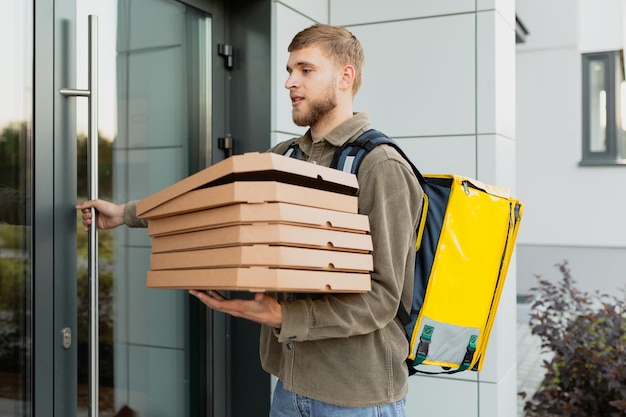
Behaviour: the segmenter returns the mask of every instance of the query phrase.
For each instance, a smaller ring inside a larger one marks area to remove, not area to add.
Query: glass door
[[[33,11],[31,3],[18,0],[9,0],[2,3],[0,15],[0,56],[7,65],[0,65],[0,155],[0,416],[25,417],[31,415],[32,385],[31,373],[32,307],[31,297],[32,273],[32,205],[32,99],[33,53],[32,38],[33,24]]]
[[[97,16],[98,28],[98,182],[99,198],[118,203],[141,199],[187,176],[211,161],[211,19],[207,14],[174,0],[118,0],[114,1],[76,0],[75,71],[78,89],[88,84],[88,15]],[[188,416],[199,408],[190,391],[203,390],[205,370],[205,352],[196,348],[198,338],[203,339],[204,330],[202,318],[189,317],[191,297],[184,291],[150,290],[145,287],[146,273],[150,265],[150,241],[145,229],[131,229],[122,227],[111,231],[100,231],[98,235],[98,329],[98,409],[101,416],[130,415],[155,417]],[[80,415],[87,415],[90,395],[89,287],[88,283],[87,236],[77,220],[77,325],[76,338],[78,359],[77,406]],[[76,98],[77,202],[88,198],[87,136],[89,111],[86,100]]]

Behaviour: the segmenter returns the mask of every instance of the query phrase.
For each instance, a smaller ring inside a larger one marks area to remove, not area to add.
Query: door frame
[[[34,52],[33,181],[32,266],[33,333],[32,347],[33,415],[49,415],[51,410],[58,416],[75,414],[77,398],[76,385],[77,375],[76,342],[67,349],[62,346],[62,331],[67,328],[76,333],[76,299],[70,295],[76,294],[76,253],[75,245],[76,233],[76,213],[67,209],[75,205],[76,173],[67,171],[75,166],[76,153],[75,136],[69,135],[75,125],[75,103],[60,96],[59,89],[75,82],[75,74],[67,64],[70,60],[69,52],[62,56],[55,55],[53,51],[59,51],[72,37],[72,24],[74,17],[73,0],[34,0]],[[63,110],[68,117],[59,122],[55,122],[55,115]],[[54,186],[63,182],[63,188]]]
[[[270,147],[272,82],[271,73],[271,24],[272,0],[178,0],[213,16],[212,33],[212,116],[211,161],[216,164],[228,155],[218,147],[218,138],[230,135],[233,139],[235,154],[266,151]],[[190,306],[190,314],[198,319],[202,316],[206,326],[206,393],[211,399],[211,416],[246,417],[252,415],[267,414],[270,406],[271,378],[261,367],[259,357],[259,324],[208,310],[203,304],[193,302]],[[218,49],[218,44],[229,44],[233,46],[233,69],[227,70]],[[189,346],[200,346],[197,340]],[[194,319],[190,317],[189,323],[193,325]],[[196,380],[202,376],[195,375]],[[196,392],[190,395],[200,395]]]
[[[75,339],[68,348],[63,347],[63,331],[68,328],[75,335],[77,331],[76,282],[76,212],[72,209],[76,203],[76,98],[66,98],[59,93],[60,88],[76,88],[75,52],[76,0],[33,0],[34,31],[33,110],[33,161],[32,286],[30,296],[33,304],[31,353],[32,367],[32,415],[72,416],[77,412],[77,344]],[[211,162],[215,163],[226,157],[218,148],[218,138],[230,134],[236,139],[235,153],[265,150],[270,146],[271,102],[271,16],[272,4],[270,0],[178,0],[212,15],[212,61],[213,65]],[[202,358],[200,367],[196,361],[189,369],[199,369],[190,375],[192,386],[201,388],[190,393],[191,415],[248,416],[250,411],[269,409],[270,377],[261,369],[258,357],[258,325],[229,318],[209,311],[198,302],[191,302],[188,323],[192,329],[207,329],[190,340],[190,362]],[[235,53],[247,58],[254,49],[257,61],[236,61],[243,65],[227,72],[217,50],[217,44],[235,42]],[[259,82],[259,77],[265,80],[262,93],[252,93],[250,86]],[[212,410],[208,410],[207,395],[211,393]],[[255,111],[242,113],[241,108]],[[241,352],[242,342],[247,350]],[[246,392],[252,385],[254,392]]]

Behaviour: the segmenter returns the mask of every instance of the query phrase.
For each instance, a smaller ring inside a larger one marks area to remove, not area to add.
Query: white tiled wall
[[[509,371],[503,378],[499,380],[497,384],[480,382],[479,387],[479,391],[478,396],[479,400],[479,404],[476,416],[485,417],[495,417],[508,416],[513,417],[517,416],[517,375],[516,368],[512,367]]]
[[[454,417],[461,416],[465,417],[478,416],[479,404],[479,387],[477,383],[460,380],[428,377],[415,377],[414,375],[410,388],[409,394],[407,397],[407,416],[415,417],[424,416],[439,416]]]
[[[510,190],[512,195],[517,198],[516,187],[515,153],[516,151],[515,142],[512,138],[499,135],[490,135],[486,134],[478,136],[477,143],[477,173],[476,177],[482,181],[489,184],[497,184]]]
[[[515,89],[515,50],[512,46],[515,42],[515,33],[512,26],[497,12],[491,10],[477,13],[476,18],[477,22],[476,41],[477,56],[476,61],[477,130],[479,134],[491,134],[496,133],[511,138],[515,138],[515,109],[514,105]]]
[[[290,8],[297,13],[301,14],[311,20],[318,22],[328,23],[329,13],[329,0],[309,0],[305,1],[299,0],[284,0],[279,3]]]
[[[580,44],[580,50],[583,52],[590,52],[622,49],[624,44],[624,27],[625,23],[624,16],[624,2],[617,0],[580,0],[579,12],[580,14],[580,34],[579,38]]]
[[[465,136],[450,136],[422,137],[416,138],[412,137],[397,139],[397,141],[405,152],[422,173],[429,173],[433,174],[444,173],[451,173],[474,178],[477,170],[476,163],[476,137],[467,135]]]
[[[580,56],[573,48],[560,49],[538,50],[531,52],[518,52],[517,59],[518,66],[524,68],[523,73],[517,80],[517,135],[519,139],[516,160],[518,171],[525,176],[518,183],[518,195],[527,205],[524,224],[519,233],[518,242],[523,243],[531,241],[535,244],[567,243],[572,244],[593,243],[582,229],[588,225],[595,228],[604,220],[595,216],[583,224],[579,223],[581,207],[588,203],[583,199],[578,200],[576,213],[562,208],[560,203],[562,194],[554,192],[556,184],[563,193],[570,182],[579,190],[578,178],[573,181],[578,171],[577,165],[581,158],[581,114],[579,110],[581,104],[580,73]],[[549,177],[545,177],[547,172],[537,167],[550,167]],[[544,187],[545,183],[551,183],[551,187]],[[586,170],[588,174],[596,170]]]
[[[355,111],[368,111],[375,126],[393,137],[455,135],[475,134],[476,95],[475,74],[475,18],[473,14],[460,14],[448,16],[391,22],[374,23],[352,27],[351,31],[359,38],[365,50],[366,59],[363,85],[355,100]]]
[[[517,50],[534,50],[550,48],[556,48],[575,47],[577,42],[578,32],[579,1],[565,0],[553,0],[548,2],[540,0],[525,0],[516,2],[516,13],[523,23],[528,27],[529,33],[524,44],[518,45]],[[558,25],[554,24],[558,21]]]
[[[516,7],[516,2],[507,0],[476,0],[476,10],[478,11],[495,10],[511,27],[515,27]]]
[[[274,35],[273,43],[275,54],[275,58],[272,62],[272,69],[274,86],[272,90],[274,92],[276,105],[273,110],[273,118],[272,129],[275,138],[276,132],[290,133],[292,137],[304,133],[305,129],[298,127],[292,122],[291,115],[291,104],[288,91],[284,86],[287,79],[286,63],[289,55],[287,51],[288,46],[291,40],[296,33],[316,22],[291,9],[280,3],[274,3],[273,12],[274,22],[274,26],[272,31]]]
[[[488,183],[514,189],[515,185],[515,4],[513,0],[456,0],[441,2],[418,0],[331,0],[327,2],[330,23],[346,26],[359,38],[365,49],[366,60],[363,85],[355,100],[355,111],[368,111],[373,125],[396,139],[423,173],[454,173],[478,179]],[[482,372],[465,372],[449,377],[411,376],[407,415],[510,417],[516,416],[515,336],[510,335],[516,321],[515,298],[516,279],[513,259]],[[284,89],[284,64],[288,57],[286,47],[295,33],[317,20],[325,23],[323,4],[276,0],[273,5],[274,44],[276,51],[274,87],[277,97],[274,109],[273,142],[283,140],[301,131],[291,123],[289,104]]]
[[[387,0],[383,2],[376,0],[330,0],[331,24],[347,26],[357,24],[421,18],[466,13],[473,13],[475,9],[475,0],[420,1],[402,0]]]

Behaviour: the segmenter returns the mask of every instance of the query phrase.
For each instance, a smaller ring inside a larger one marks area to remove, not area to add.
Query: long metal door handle
[[[65,96],[83,96],[88,98],[88,153],[89,199],[94,200],[98,198],[98,16],[89,14],[88,81],[88,90],[62,88],[59,92]],[[99,325],[98,321],[99,315],[98,298],[98,249],[97,212],[92,208],[92,226],[89,231],[88,261],[89,289],[89,338],[90,342],[89,369],[89,417],[97,417],[99,410],[98,404],[99,388]]]

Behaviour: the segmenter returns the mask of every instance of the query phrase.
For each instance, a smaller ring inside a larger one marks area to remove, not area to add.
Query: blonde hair
[[[358,39],[349,31],[342,27],[324,24],[315,24],[297,33],[288,47],[288,52],[291,52],[315,45],[321,47],[324,52],[337,64],[341,66],[350,65],[355,68],[355,76],[352,88],[353,96],[358,92],[362,82],[362,75],[364,64],[364,51]]]

